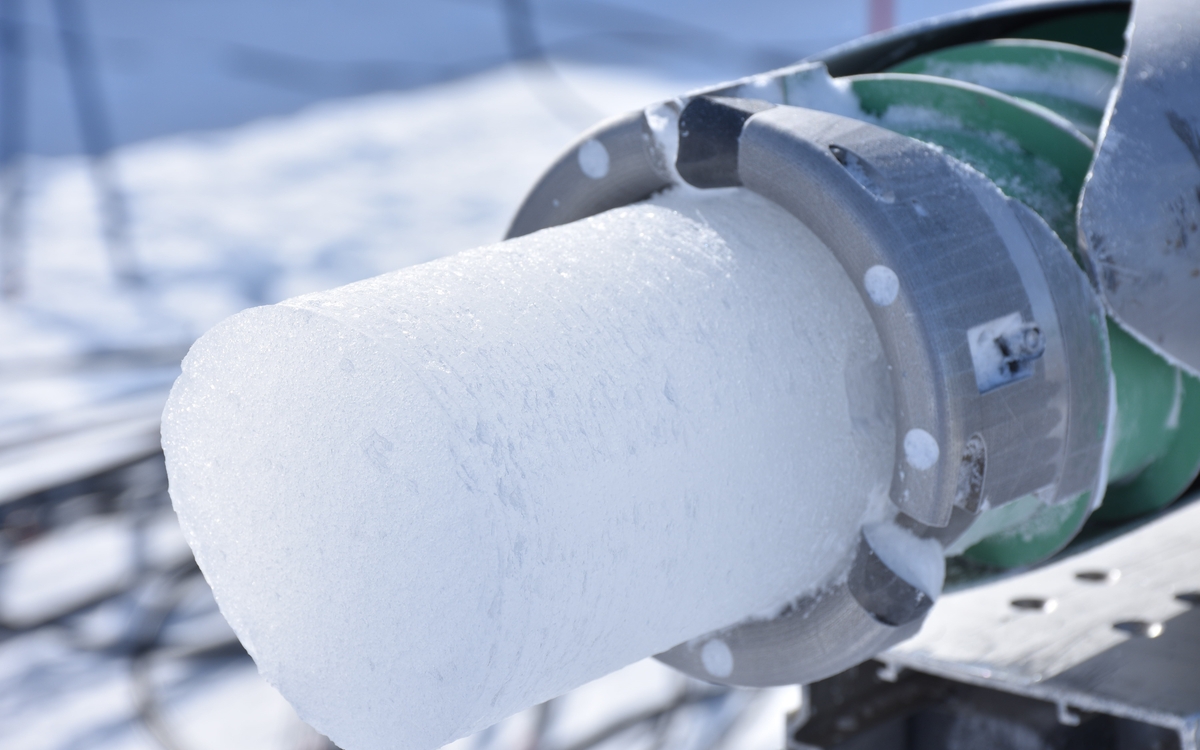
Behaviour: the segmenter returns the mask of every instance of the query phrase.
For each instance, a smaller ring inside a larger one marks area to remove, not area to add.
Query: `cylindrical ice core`
[[[333,290],[245,311],[216,326],[192,348],[167,406],[163,426],[172,496],[186,534],[227,618],[266,676],[311,724],[348,750],[429,750],[648,655],[749,617],[764,616],[842,569],[871,497],[887,493],[894,441],[886,369],[876,332],[854,285],[826,247],[790,214],[748,191],[680,193]]]

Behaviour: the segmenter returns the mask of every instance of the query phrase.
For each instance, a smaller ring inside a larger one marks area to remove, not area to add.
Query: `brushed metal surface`
[[[1200,32],[1200,4],[1190,0],[1137,0],[1134,4],[1130,40],[1118,85],[1100,133],[1098,151],[1082,195],[1079,216],[1079,239],[1094,282],[1116,320],[1148,346],[1195,375],[1200,375],[1200,226]]]
[[[983,450],[982,502],[992,508],[1031,493],[1051,503],[1072,500],[1085,490],[1099,498],[1109,398],[1107,338],[1101,310],[1066,249],[1043,222],[980,175],[929,146],[880,127],[823,112],[782,105],[752,116],[747,122],[740,141],[739,170],[744,184],[792,212],[829,246],[861,293],[879,333],[890,368],[896,411],[897,451],[890,497],[904,513],[929,526],[946,526],[956,503],[962,504],[963,474]],[[1040,329],[1046,340],[1044,354],[1033,362],[1032,376],[980,393],[968,338],[970,328],[1014,313]],[[874,304],[865,283],[867,271],[879,265],[892,270],[899,279],[899,293],[889,305]],[[905,437],[916,429],[929,434],[939,447],[939,461],[928,467],[914,466],[906,453]],[[854,169],[848,168],[839,154],[854,154]]]
[[[1200,532],[1200,495],[1193,495],[1172,510],[1126,534],[1045,566],[963,591],[942,595],[916,636],[876,657],[896,669],[906,667],[957,681],[1028,696],[1059,705],[1068,714],[1071,709],[1099,712],[1169,728],[1193,739],[1200,710]]]

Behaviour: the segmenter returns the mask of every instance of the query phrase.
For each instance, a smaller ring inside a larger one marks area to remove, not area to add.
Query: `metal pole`
[[[22,286],[22,272],[23,210],[25,187],[24,161],[25,143],[25,37],[23,0],[0,0],[0,294],[5,300],[19,296]]]
[[[602,119],[602,114],[580,96],[562,76],[549,60],[538,36],[530,0],[500,0],[511,57],[528,77],[534,93],[553,115],[571,127],[587,127]]]
[[[84,149],[89,159],[93,181],[100,202],[104,238],[115,274],[123,283],[136,284],[142,281],[131,242],[129,213],[126,197],[120,186],[111,157],[112,139],[110,125],[104,106],[86,15],[81,0],[53,0],[60,38],[76,109]]]
[[[894,0],[868,0],[868,26],[869,34],[887,30],[894,26]]]

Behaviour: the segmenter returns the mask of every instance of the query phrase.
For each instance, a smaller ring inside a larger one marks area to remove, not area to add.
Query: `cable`
[[[182,599],[184,588],[182,584],[197,571],[194,559],[189,561],[169,572],[160,579],[161,594],[158,601],[142,608],[129,631],[123,647],[128,650],[130,662],[129,666],[134,699],[138,717],[147,730],[164,750],[184,750],[162,716],[153,682],[152,668],[153,652],[167,619]]]
[[[86,16],[80,0],[54,0],[53,5],[85,152],[88,156],[93,181],[101,206],[104,239],[115,274],[121,282],[131,285],[141,284],[142,279],[132,247],[127,199],[122,190],[110,157],[113,141],[100,87]]]

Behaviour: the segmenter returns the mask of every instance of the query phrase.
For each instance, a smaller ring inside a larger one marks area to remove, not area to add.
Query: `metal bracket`
[[[1080,201],[1079,234],[1081,247],[1096,286],[1115,319],[1146,346],[1200,377],[1200,206],[1200,46],[1200,5],[1190,0],[1136,0],[1130,25],[1130,39],[1119,82],[1101,131],[1097,153]]]

